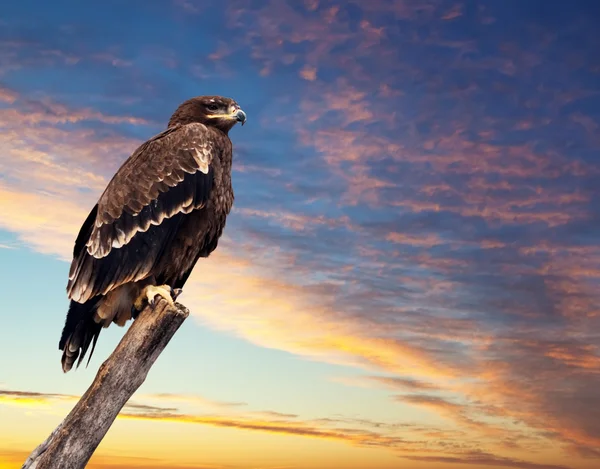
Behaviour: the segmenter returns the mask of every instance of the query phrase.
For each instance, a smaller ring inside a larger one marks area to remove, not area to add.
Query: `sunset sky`
[[[65,288],[73,244],[80,226],[117,168],[139,144],[162,130],[177,105],[193,95],[218,94],[234,98],[248,114],[247,124],[233,129],[235,203],[221,242],[209,259],[200,259],[179,300],[192,312],[96,450],[89,469],[456,469],[465,468],[590,469],[600,467],[600,64],[600,2],[527,0],[265,1],[140,0],[91,2],[18,0],[0,5],[0,346],[0,469],[15,469],[69,412],[126,331],[114,325],[102,331],[90,366],[62,374],[58,344],[68,305]]]

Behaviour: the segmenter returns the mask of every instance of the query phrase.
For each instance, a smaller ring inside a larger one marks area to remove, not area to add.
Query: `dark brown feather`
[[[209,199],[214,182],[214,165],[225,149],[231,152],[231,145],[227,137],[217,130],[197,123],[170,128],[144,144],[125,162],[108,185],[97,205],[97,215],[86,245],[73,260],[67,291],[69,298],[82,302],[127,282],[139,280],[148,275],[158,259],[158,247],[168,241],[176,230],[178,223],[164,223],[179,213],[187,213],[205,206]],[[136,233],[147,232],[146,236],[136,240]]]

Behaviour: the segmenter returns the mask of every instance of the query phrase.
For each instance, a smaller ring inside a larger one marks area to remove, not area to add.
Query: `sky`
[[[233,183],[236,199],[217,251],[197,264],[179,299],[191,313],[95,451],[88,468],[255,469],[452,469],[469,468],[590,469],[600,466],[600,195],[596,182],[600,174],[600,2],[393,0],[386,1],[178,0],[80,2],[19,0],[0,4],[0,289],[3,301],[0,334],[0,469],[16,469],[68,413],[127,330],[114,325],[102,331],[90,365],[62,374],[58,344],[68,305],[65,289],[73,244],[81,224],[118,167],[139,144],[164,129],[173,110],[189,96],[218,94],[234,98],[248,115],[247,123],[230,131],[234,149]]]

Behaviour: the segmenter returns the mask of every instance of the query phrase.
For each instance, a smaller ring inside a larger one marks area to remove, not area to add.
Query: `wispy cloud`
[[[149,394],[141,395],[140,398],[152,401],[178,403],[185,403],[200,407],[203,407],[215,409],[233,409],[245,406],[248,404],[241,402],[224,402],[211,400],[201,396],[195,395],[184,395],[168,393],[162,393],[158,394]]]
[[[0,102],[2,102],[12,104],[18,99],[18,94],[16,91],[3,87],[0,84]]]
[[[4,389],[0,389],[0,405],[11,405],[25,407],[51,407],[64,402],[69,402],[78,401],[81,396],[65,394],[36,392]],[[128,412],[132,415],[139,414],[144,415],[161,414],[167,412],[175,412],[179,409],[172,407],[155,406],[148,404],[142,404],[131,401],[124,406],[124,412]]]
[[[524,469],[567,469],[568,466],[552,464],[529,463],[521,460],[517,460],[510,458],[500,457],[485,453],[472,453],[464,456],[456,457],[417,456],[409,456],[406,458],[417,462],[459,464],[466,465],[473,465],[479,467],[504,467]]]
[[[119,418],[147,420],[157,420],[165,422],[170,422],[205,425],[280,434],[326,439],[339,440],[354,444],[363,445],[393,447],[401,444],[402,439],[370,432],[341,430],[321,428],[317,428],[299,423],[286,423],[279,421],[260,420],[239,418],[235,419],[207,416],[198,416],[182,414],[171,414],[165,413],[160,415],[152,413],[144,414],[122,413]]]
[[[440,388],[433,384],[417,380],[411,378],[407,378],[383,376],[369,376],[368,379],[396,390],[435,390]]]
[[[24,406],[28,407],[42,405],[50,405],[53,401],[60,400],[65,400],[67,401],[77,399],[76,396],[35,392],[0,389],[0,404],[15,405]]]

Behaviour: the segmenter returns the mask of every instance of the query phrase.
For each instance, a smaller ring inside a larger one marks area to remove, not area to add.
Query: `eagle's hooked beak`
[[[245,112],[241,109],[237,109],[232,115],[238,122],[241,122],[242,127],[246,121],[246,116]]]

